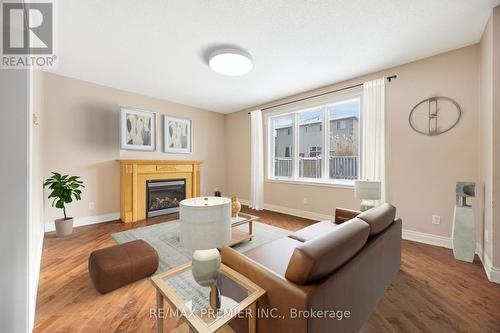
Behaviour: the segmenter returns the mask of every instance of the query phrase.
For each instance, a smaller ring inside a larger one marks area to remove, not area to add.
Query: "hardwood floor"
[[[71,237],[57,239],[53,232],[45,235],[34,332],[156,332],[155,319],[149,315],[155,304],[155,288],[145,279],[104,295],[99,294],[93,287],[88,276],[87,267],[88,256],[94,249],[115,245],[110,233],[176,219],[175,215],[128,224],[112,222],[77,228]],[[500,285],[489,282],[479,261],[469,264],[454,260],[450,250],[403,240],[402,251],[402,268],[362,330],[365,332],[500,332]],[[262,222],[296,231],[314,222],[309,220],[266,211],[253,213],[262,216]],[[181,321],[167,320],[165,332],[180,326]],[[244,207],[243,211],[253,212]]]

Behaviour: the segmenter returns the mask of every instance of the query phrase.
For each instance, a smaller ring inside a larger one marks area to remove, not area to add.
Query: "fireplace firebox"
[[[179,203],[186,198],[186,179],[167,179],[165,180],[148,180],[146,183],[146,217],[152,217],[179,212]]]

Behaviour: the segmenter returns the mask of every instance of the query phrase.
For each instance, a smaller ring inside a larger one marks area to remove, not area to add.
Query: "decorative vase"
[[[232,217],[237,217],[238,214],[241,210],[241,204],[238,200],[236,196],[234,196],[231,198],[232,204]]]
[[[202,286],[208,287],[216,283],[219,274],[221,263],[221,257],[217,249],[211,249],[207,250],[197,250],[193,253],[192,260],[192,273],[194,278],[196,282]]]
[[[68,218],[66,219],[62,218],[60,219],[56,219],[55,221],[56,233],[58,237],[62,237],[67,236],[72,234],[73,228],[73,218]]]

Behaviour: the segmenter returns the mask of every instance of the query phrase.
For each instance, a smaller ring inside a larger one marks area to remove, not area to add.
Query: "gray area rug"
[[[156,250],[159,256],[159,267],[155,274],[167,271],[172,268],[191,261],[192,252],[181,247],[179,239],[179,220],[175,220],[159,224],[129,230],[112,234],[113,239],[118,243],[123,243],[139,239],[146,241]],[[290,231],[258,222],[253,222],[253,232],[254,236],[252,240],[243,242],[233,247],[236,251],[243,252],[273,240],[285,237],[291,233]],[[235,227],[245,232],[248,232],[248,226],[247,224]]]

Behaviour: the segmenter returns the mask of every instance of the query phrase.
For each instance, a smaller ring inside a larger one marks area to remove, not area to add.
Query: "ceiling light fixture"
[[[238,76],[243,75],[251,71],[253,67],[253,63],[251,58],[249,54],[241,50],[235,49],[222,49],[214,52],[210,55],[209,60],[209,65],[211,69],[218,73],[223,75],[234,76]]]

